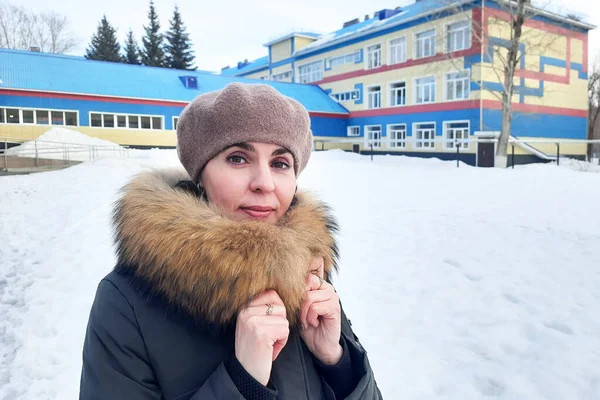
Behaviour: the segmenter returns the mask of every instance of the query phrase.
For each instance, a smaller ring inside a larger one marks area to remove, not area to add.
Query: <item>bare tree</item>
[[[592,141],[595,137],[595,131],[600,115],[600,59],[597,57],[594,63],[588,82],[588,116],[587,139]],[[588,144],[587,151],[587,156],[588,160],[592,160],[594,145],[592,144]]]
[[[497,8],[492,17],[467,13],[473,7],[470,1],[442,0],[447,3],[453,14],[464,13],[471,23],[474,45],[481,46],[482,59],[480,73],[491,73],[496,84],[490,87],[475,80],[473,81],[480,89],[492,94],[501,104],[501,131],[497,144],[495,166],[505,168],[507,164],[507,149],[514,117],[513,108],[513,96],[518,95],[521,87],[514,84],[520,68],[527,69],[524,60],[524,55],[544,55],[558,40],[560,36],[534,29],[523,30],[526,22],[543,13],[542,8],[531,6],[531,0],[499,0],[495,2]],[[444,36],[441,40],[446,59],[451,61],[454,67],[459,71],[464,68],[462,55],[455,53],[447,47],[448,37]],[[441,17],[437,15],[435,19]]]
[[[0,2],[0,47],[12,49],[28,50],[34,47],[38,47],[42,52],[63,54],[77,46],[77,41],[73,38],[69,28],[69,22],[67,17],[52,11],[53,12],[34,13],[21,6],[14,5]]]

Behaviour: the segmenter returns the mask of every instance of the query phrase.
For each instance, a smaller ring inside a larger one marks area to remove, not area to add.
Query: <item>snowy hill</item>
[[[489,396],[505,399],[600,399],[600,228],[597,204],[600,197],[600,175],[544,164],[508,170],[478,169],[455,163],[399,157],[376,157],[373,163],[366,157],[336,151],[315,153],[299,184],[314,191],[333,206],[341,224],[341,271],[334,281],[356,332],[368,352],[385,399],[479,399]],[[114,260],[108,215],[119,188],[140,169],[178,164],[175,151],[132,152],[131,159],[105,159],[54,172],[0,178],[0,395],[0,399],[77,399],[82,345],[90,306],[99,280],[112,268]]]

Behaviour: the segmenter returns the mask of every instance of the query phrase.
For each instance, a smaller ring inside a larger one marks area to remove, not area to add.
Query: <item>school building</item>
[[[20,51],[0,50],[0,136],[34,139],[52,125],[66,125],[89,135],[136,147],[174,147],[177,117],[185,105],[199,94],[224,87],[229,82],[266,83],[301,102],[309,111],[317,149],[341,148],[346,150],[456,159],[459,145],[459,157],[470,165],[493,166],[494,142],[480,142],[474,139],[496,137],[501,127],[501,56],[493,51],[511,37],[504,0],[418,0],[407,6],[377,11],[372,15],[343,23],[340,30],[324,35],[307,32],[294,32],[265,44],[267,55],[257,60],[241,62],[216,74],[175,70],[92,61],[77,57],[51,55]],[[557,147],[549,141],[569,141],[561,144],[561,155],[584,158],[587,118],[588,34],[594,26],[538,9],[536,16],[526,21],[515,82],[513,138],[530,143],[519,143],[515,154],[519,163],[549,160]]]

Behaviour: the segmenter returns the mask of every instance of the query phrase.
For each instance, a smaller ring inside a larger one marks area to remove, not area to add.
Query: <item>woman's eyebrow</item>
[[[276,156],[288,153],[290,154],[292,153],[288,150],[284,148],[278,148],[280,149],[276,149],[272,154],[272,156]]]

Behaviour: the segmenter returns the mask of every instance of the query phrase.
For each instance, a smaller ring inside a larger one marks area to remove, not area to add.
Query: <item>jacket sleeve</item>
[[[89,318],[83,350],[83,361],[80,385],[80,400],[118,400],[122,399],[133,400],[162,400],[162,394],[152,367],[148,358],[143,338],[133,309],[121,291],[111,281],[103,280],[99,285]],[[206,400],[221,399],[244,400],[223,363],[221,363],[200,388],[191,393],[184,394],[177,399]]]
[[[353,331],[351,325],[342,308],[342,339],[344,343],[344,351],[349,353],[344,357],[349,357],[352,364],[351,372],[352,376],[351,380],[357,383],[353,390],[344,398],[348,400],[382,400],[382,396],[375,380],[374,374],[369,362],[366,351],[362,346]]]

